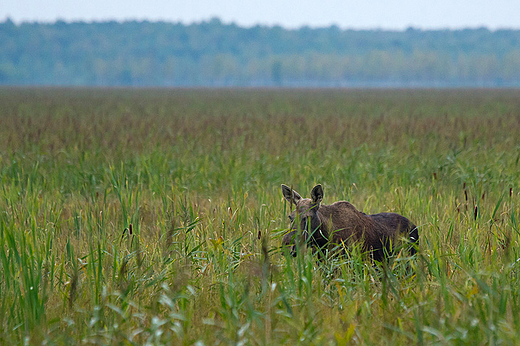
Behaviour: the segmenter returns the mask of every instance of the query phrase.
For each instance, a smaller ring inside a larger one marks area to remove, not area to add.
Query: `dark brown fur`
[[[282,184],[282,191],[285,198],[295,205],[295,209],[290,215],[292,231],[283,236],[282,244],[289,247],[294,256],[296,249],[296,236],[300,227],[304,239],[315,249],[323,249],[327,244],[338,245],[350,245],[354,242],[362,242],[362,249],[367,252],[371,252],[374,259],[381,262],[387,255],[391,255],[395,244],[399,243],[400,238],[406,238],[412,243],[418,243],[418,228],[405,217],[395,213],[383,213],[367,215],[359,211],[351,204],[345,201],[336,202],[330,205],[320,205],[323,197],[323,191],[321,185],[315,186],[311,193],[311,198],[302,198],[298,193],[287,186]],[[416,252],[415,247],[411,245],[410,250],[411,255]]]

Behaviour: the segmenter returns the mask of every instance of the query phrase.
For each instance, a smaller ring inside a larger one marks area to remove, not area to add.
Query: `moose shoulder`
[[[322,248],[328,244],[350,244],[354,241],[362,242],[363,251],[371,252],[374,259],[381,262],[387,254],[392,254],[394,245],[402,238],[406,238],[412,243],[418,243],[418,228],[405,217],[395,213],[382,213],[369,215],[357,210],[351,203],[344,201],[336,202],[330,205],[322,205],[323,189],[321,185],[316,185],[311,192],[311,198],[302,198],[298,193],[282,183],[282,192],[285,199],[295,205],[295,209],[289,216],[291,223],[291,231],[283,237],[282,245],[290,247],[292,255],[296,255],[296,236],[300,230],[304,240],[314,248]],[[416,252],[415,247],[411,245],[410,250],[411,255]]]

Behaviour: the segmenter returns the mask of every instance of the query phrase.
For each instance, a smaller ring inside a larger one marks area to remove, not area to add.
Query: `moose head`
[[[322,224],[319,213],[320,204],[323,198],[323,189],[320,184],[316,185],[311,192],[311,198],[302,198],[300,194],[286,185],[282,184],[282,192],[285,199],[296,207],[289,216],[291,223],[291,231],[285,235],[282,241],[283,246],[290,248],[292,256],[296,256],[296,245],[297,237],[300,233],[303,239],[313,247],[326,245],[327,237],[320,228]]]

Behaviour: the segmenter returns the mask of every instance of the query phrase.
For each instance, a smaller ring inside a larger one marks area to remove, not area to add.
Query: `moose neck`
[[[314,232],[312,236],[315,242],[320,246],[324,246],[328,241],[329,235],[328,228],[325,222],[323,222],[327,219],[323,217],[325,216],[321,213],[321,207],[317,210],[316,217],[316,221],[315,221],[311,223],[311,227],[314,231],[312,232]]]

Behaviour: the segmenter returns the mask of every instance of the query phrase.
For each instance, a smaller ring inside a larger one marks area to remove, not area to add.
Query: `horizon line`
[[[251,29],[257,27],[270,28],[280,28],[290,31],[298,31],[304,29],[316,30],[336,28],[341,31],[384,31],[395,32],[418,31],[453,31],[476,30],[486,30],[491,32],[502,31],[520,31],[520,25],[518,28],[507,26],[492,28],[486,25],[472,25],[454,27],[444,26],[424,28],[413,25],[409,25],[402,28],[369,26],[363,27],[342,27],[336,23],[332,23],[328,25],[312,25],[304,24],[296,26],[290,26],[279,24],[262,23],[258,22],[254,24],[241,24],[233,20],[227,21],[223,20],[217,16],[213,16],[208,18],[199,20],[187,21],[168,19],[163,19],[134,18],[114,19],[116,18],[93,19],[66,19],[58,17],[52,20],[41,20],[37,19],[33,20],[28,19],[18,20],[13,20],[8,14],[0,21],[0,25],[10,22],[16,26],[20,26],[26,24],[33,25],[37,24],[44,25],[55,25],[60,23],[71,24],[91,24],[116,23],[120,24],[131,23],[153,23],[180,24],[186,26],[207,24],[213,22],[218,22],[223,25],[228,26],[234,26],[245,29]]]

